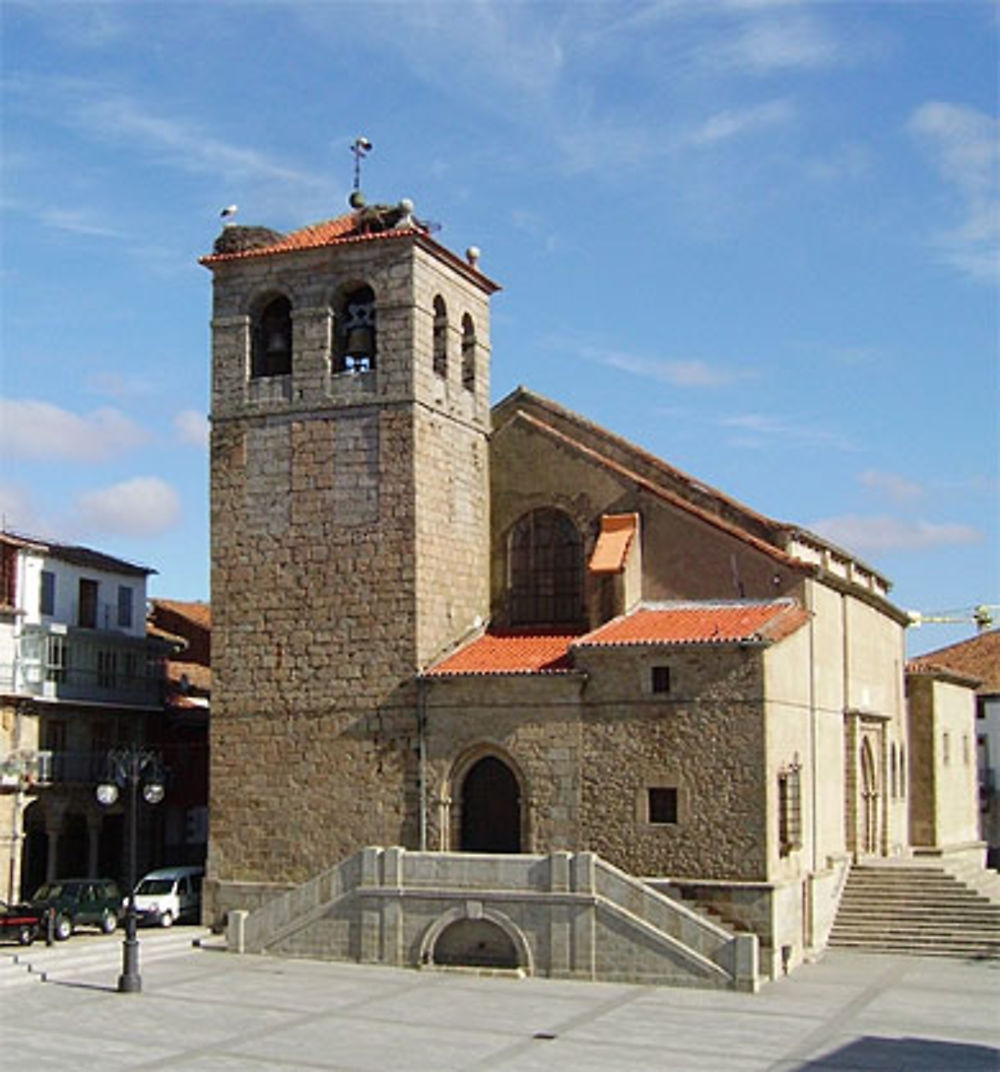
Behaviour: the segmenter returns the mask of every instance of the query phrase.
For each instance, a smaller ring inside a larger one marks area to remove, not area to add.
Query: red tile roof
[[[499,632],[485,634],[446,658],[426,673],[430,677],[475,675],[556,673],[571,670],[568,654],[569,644],[577,638],[577,634],[550,633]]]
[[[426,672],[427,677],[554,673],[567,672],[573,670],[572,653],[574,649],[633,645],[753,643],[776,642],[797,629],[808,620],[809,614],[793,600],[784,599],[770,602],[721,604],[698,603],[643,606],[586,634],[506,632],[487,633],[460,649]]]
[[[286,252],[314,249],[349,241],[358,242],[389,238],[420,233],[416,228],[364,233],[357,233],[357,216],[353,213],[312,224],[285,235],[268,244],[247,249],[213,253],[201,259],[201,263],[208,264],[231,260],[252,258]]]
[[[208,267],[221,263],[341,245],[414,237],[423,245],[430,248],[490,293],[500,290],[500,286],[482,273],[479,268],[462,259],[430,237],[428,226],[414,219],[411,226],[398,226],[398,206],[373,206],[368,209],[312,224],[287,234],[272,232],[262,228],[242,228],[243,233],[264,231],[264,241],[253,240],[245,249],[240,247],[238,232],[241,228],[235,226],[224,230],[213,252],[199,259],[199,263]],[[232,240],[227,244],[227,233]]]
[[[162,608],[178,615],[205,629],[211,629],[211,604],[203,601],[184,601],[160,598],[155,598],[150,601],[154,608]]]
[[[979,682],[978,692],[990,694],[1000,692],[1000,630],[991,630],[974,637],[916,657],[907,664],[908,672],[925,672],[946,671]]]
[[[613,620],[577,640],[572,646],[582,648],[588,647],[656,644],[711,644],[771,641],[779,640],[808,621],[808,614],[797,604],[788,599],[763,603],[708,604],[704,603],[674,604],[641,607],[629,614]]]

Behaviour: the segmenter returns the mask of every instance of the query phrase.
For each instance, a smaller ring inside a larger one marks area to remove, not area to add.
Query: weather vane
[[[361,197],[360,180],[361,162],[372,149],[372,143],[365,136],[359,136],[355,140],[350,150],[355,157],[353,189],[350,200],[353,205]]]

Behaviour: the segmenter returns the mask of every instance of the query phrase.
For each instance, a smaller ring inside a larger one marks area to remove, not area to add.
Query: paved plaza
[[[0,946],[0,1068],[7,1070],[192,1070],[198,1072],[313,1070],[403,1072],[467,1070],[610,1072],[648,1070],[683,1072],[997,1072],[1000,1064],[1000,963],[832,952],[752,995],[615,984],[523,979],[240,956],[191,946],[190,939],[205,932],[177,930],[142,936],[142,994],[116,993],[121,944],[118,939],[80,936],[56,948],[37,944],[24,954],[36,973],[11,962],[18,947]]]

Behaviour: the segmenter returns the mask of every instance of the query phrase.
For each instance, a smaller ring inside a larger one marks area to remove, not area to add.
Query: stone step
[[[920,956],[964,957],[982,959],[1000,959],[1000,946],[984,946],[976,944],[967,944],[926,945],[909,941],[891,942],[881,942],[874,940],[865,940],[857,941],[846,939],[831,939],[830,947],[841,949],[855,949],[867,952],[879,952]]]
[[[949,872],[942,869],[895,863],[884,866],[856,866],[849,873],[829,942],[834,947],[931,955],[1000,958],[1000,913],[996,904]]]
[[[119,931],[112,935],[75,935],[66,941],[47,946],[38,940],[31,947],[23,947],[6,957],[31,978],[46,980],[99,971],[115,972],[121,968],[123,952],[123,932]],[[143,965],[188,951],[211,932],[199,927],[180,927],[165,931],[151,931],[144,929],[139,931],[139,968],[141,973]]]
[[[948,926],[932,929],[925,926],[909,926],[904,923],[882,923],[875,921],[865,924],[842,924],[838,921],[831,933],[835,935],[853,934],[860,935],[866,934],[878,936],[889,935],[909,935],[922,940],[933,940],[938,938],[949,939],[955,938],[1000,942],[1000,932],[995,929],[983,929],[972,927],[956,927]]]

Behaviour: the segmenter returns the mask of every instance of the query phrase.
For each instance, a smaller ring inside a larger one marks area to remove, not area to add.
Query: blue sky
[[[963,617],[978,603],[999,603],[998,242],[997,6],[977,0],[676,0],[423,3],[25,2],[3,0],[2,353],[0,368],[0,509],[8,528],[90,545],[155,568],[153,595],[208,599],[207,435],[210,275],[196,260],[211,249],[223,205],[239,204],[239,222],[287,230],[343,213],[352,179],[351,142],[362,133],[374,143],[362,177],[370,201],[415,200],[419,216],[442,224],[438,239],[458,252],[479,245],[483,270],[505,287],[493,301],[493,398],[526,384],[768,515],[816,530],[889,575],[899,606]],[[920,653],[974,633],[971,624],[914,629],[910,649]]]

